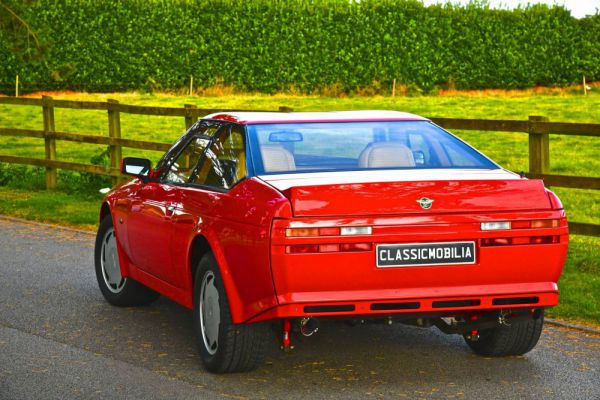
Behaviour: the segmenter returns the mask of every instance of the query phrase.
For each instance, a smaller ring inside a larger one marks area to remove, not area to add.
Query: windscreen
[[[496,169],[497,165],[465,143],[442,129],[427,121],[390,121],[388,122],[344,122],[264,124],[248,125],[248,134],[251,146],[254,170],[258,175],[267,174],[382,169],[478,168],[483,169]]]

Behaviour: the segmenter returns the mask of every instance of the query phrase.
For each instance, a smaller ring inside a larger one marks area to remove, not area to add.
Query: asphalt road
[[[208,374],[202,369],[193,340],[190,311],[162,298],[151,307],[120,309],[106,304],[97,287],[93,270],[93,235],[84,233],[0,218],[0,399],[126,398],[131,399],[176,398],[187,399],[234,398],[337,399],[400,398],[503,399],[543,398],[548,399],[600,399],[600,336],[547,325],[536,349],[524,357],[484,358],[471,353],[460,337],[443,335],[434,328],[422,329],[399,325],[366,325],[352,328],[337,322],[324,323],[314,337],[296,343],[296,349],[290,353],[281,353],[274,340],[264,366],[256,372],[221,376]]]

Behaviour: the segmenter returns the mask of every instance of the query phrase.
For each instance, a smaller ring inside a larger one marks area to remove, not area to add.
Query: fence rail
[[[46,186],[50,189],[56,187],[57,169],[68,169],[111,176],[115,185],[121,176],[119,170],[123,147],[156,151],[166,151],[171,144],[121,138],[120,113],[182,118],[186,129],[192,126],[200,117],[211,113],[233,111],[226,109],[202,109],[186,103],[183,108],[146,106],[122,104],[115,100],[109,100],[105,102],[91,101],[56,100],[47,95],[41,98],[26,98],[0,97],[0,104],[8,104],[41,107],[43,114],[43,129],[39,130],[8,128],[0,127],[0,136],[30,137],[43,139],[45,144],[45,158],[32,158],[0,154],[0,162],[40,166],[46,168]],[[570,188],[600,190],[600,178],[549,174],[550,159],[549,134],[600,137],[600,124],[550,122],[546,117],[530,116],[528,120],[496,120],[474,119],[430,118],[433,122],[447,129],[505,132],[516,132],[528,134],[529,142],[529,171],[526,175],[531,178],[543,179],[546,185]],[[91,134],[60,132],[54,129],[54,112],[56,108],[98,110],[107,111],[108,137]],[[60,140],[105,145],[109,146],[110,166],[106,167],[102,166],[56,160],[56,140]],[[600,225],[570,222],[571,233],[594,236],[600,236]],[[279,107],[278,113],[294,111],[287,107]],[[237,110],[234,111],[275,111],[273,110]]]

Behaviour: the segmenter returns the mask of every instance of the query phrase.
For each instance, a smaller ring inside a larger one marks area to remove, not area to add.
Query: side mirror
[[[151,166],[151,161],[147,159],[134,157],[127,157],[122,159],[121,166],[121,173],[138,177],[145,182],[149,181],[149,177],[152,169]]]

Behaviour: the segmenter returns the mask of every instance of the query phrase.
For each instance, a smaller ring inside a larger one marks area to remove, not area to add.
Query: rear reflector
[[[372,244],[370,243],[348,243],[346,244],[340,244],[340,251],[352,252],[359,251],[368,251],[372,250]]]
[[[309,253],[318,253],[319,251],[319,245],[294,245],[290,246],[286,246],[286,253],[294,254]]]
[[[351,252],[372,251],[372,243],[343,243],[341,244],[317,244],[295,245],[290,245],[286,246],[286,253],[291,254],[318,253],[347,252]]]
[[[556,235],[550,236],[544,236],[522,237],[496,238],[485,238],[481,239],[481,246],[492,246],[515,245],[540,244],[554,244],[560,242],[560,236]]]

